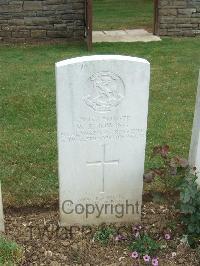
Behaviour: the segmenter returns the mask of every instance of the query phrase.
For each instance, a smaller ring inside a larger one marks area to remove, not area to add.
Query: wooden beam
[[[158,14],[159,16],[158,11],[159,0],[154,0],[154,20],[153,33],[154,35],[158,35]]]
[[[92,50],[92,28],[93,24],[92,26],[93,18],[92,20],[93,16],[93,5],[92,0],[86,0],[86,33],[87,43],[87,47],[89,51]]]

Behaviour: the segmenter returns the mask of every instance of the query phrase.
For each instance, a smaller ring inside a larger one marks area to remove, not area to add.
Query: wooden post
[[[153,33],[154,35],[158,35],[158,14],[159,16],[158,11],[159,0],[154,0],[154,20]]]
[[[87,47],[89,51],[92,49],[92,23],[93,9],[92,0],[86,0],[86,33],[87,43]]]

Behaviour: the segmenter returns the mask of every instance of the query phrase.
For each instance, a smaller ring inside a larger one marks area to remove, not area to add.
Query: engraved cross
[[[108,165],[119,165],[119,160],[106,160],[106,146],[104,143],[103,148],[103,160],[99,161],[89,162],[87,162],[87,166],[102,166],[102,192],[105,192],[105,166]]]

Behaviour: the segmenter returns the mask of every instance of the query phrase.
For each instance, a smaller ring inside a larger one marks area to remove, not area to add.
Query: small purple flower
[[[120,235],[118,235],[115,237],[115,241],[120,241],[121,239],[120,240]]]
[[[132,227],[133,234],[135,238],[138,238],[140,236],[140,232],[142,228],[142,226],[140,225],[134,225],[136,226]]]
[[[138,238],[140,235],[139,231],[134,234],[135,238]]]
[[[172,252],[172,258],[176,257],[177,253],[176,252]]]
[[[132,228],[133,232],[137,232],[141,230],[142,228],[142,226],[140,225],[136,225]]]
[[[136,226],[132,228],[133,233],[134,233],[139,231],[137,227]]]
[[[149,255],[145,255],[144,257],[143,255],[143,258],[145,262],[150,262],[150,258],[151,259]]]
[[[170,240],[171,238],[170,234],[166,233],[164,237],[165,237],[166,240]]]
[[[131,253],[131,257],[135,259],[137,259],[139,256],[137,252],[135,251]]]
[[[152,265],[154,266],[158,266],[159,265],[158,258],[153,258],[152,261]]]
[[[115,241],[127,240],[126,239],[126,237],[122,235],[118,235],[115,237]]]

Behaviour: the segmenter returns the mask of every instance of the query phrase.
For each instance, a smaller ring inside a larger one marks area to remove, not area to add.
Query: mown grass
[[[23,249],[16,244],[16,243],[5,239],[4,237],[0,236],[0,265],[20,265],[21,260],[22,262],[23,253]]]
[[[0,134],[0,177],[2,181],[2,186],[5,205],[20,206],[50,204],[57,200],[58,194],[57,155],[56,130],[56,113],[55,88],[54,63],[67,58],[88,54],[84,44],[62,44],[58,45],[26,46],[0,46]],[[200,39],[196,38],[174,39],[166,38],[162,42],[144,43],[107,43],[94,45],[93,54],[118,54],[135,56],[146,58],[151,64],[151,78],[147,146],[146,167],[151,166],[150,157],[150,152],[155,145],[166,143],[170,145],[172,152],[187,157],[189,148],[197,83],[198,73],[200,66]]]
[[[153,30],[153,0],[93,0],[93,22],[94,30],[101,30],[122,29],[145,28],[149,30]]]

